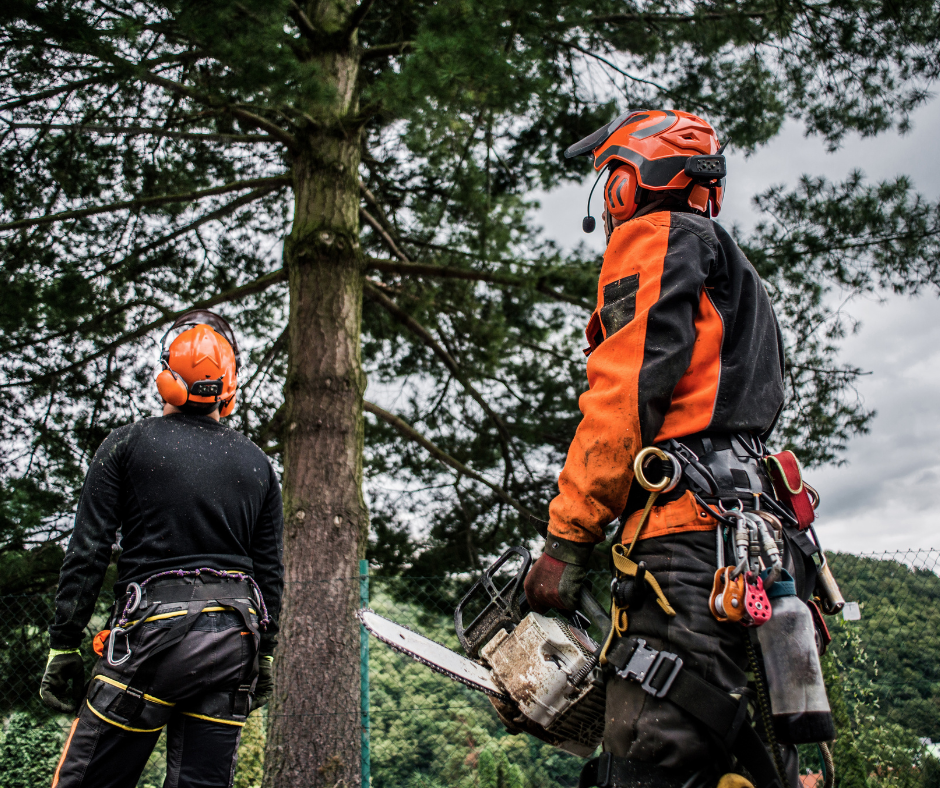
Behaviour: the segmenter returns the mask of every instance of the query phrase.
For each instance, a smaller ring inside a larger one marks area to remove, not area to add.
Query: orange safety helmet
[[[161,363],[163,368],[156,378],[157,389],[164,401],[176,407],[192,404],[210,406],[214,403],[221,403],[220,417],[228,416],[234,408],[240,359],[236,340],[230,325],[220,316],[206,310],[192,310],[179,317],[161,339]],[[165,342],[170,333],[179,328],[185,328],[168,347]]]
[[[608,217],[625,221],[634,215],[646,195],[642,190],[653,192],[674,192],[694,210],[716,217],[720,211],[726,174],[726,163],[714,129],[702,119],[686,112],[669,110],[629,110],[611,122],[566,150],[566,159],[591,152],[595,169],[602,172],[606,167],[610,172],[605,189],[605,205]],[[594,222],[589,209],[582,226],[587,233],[594,230]]]

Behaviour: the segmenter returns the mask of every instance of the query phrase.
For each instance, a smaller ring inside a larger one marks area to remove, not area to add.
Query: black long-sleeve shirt
[[[246,437],[209,417],[174,414],[166,417],[150,418],[114,430],[100,446],[89,467],[78,506],[75,525],[60,574],[55,621],[50,630],[52,648],[77,648],[91,615],[120,528],[121,548],[115,594],[123,593],[129,582],[139,582],[164,570],[206,568],[243,571],[255,577],[272,620],[264,638],[269,644],[276,632],[283,585],[282,546],[283,514],[279,481],[266,455]]]

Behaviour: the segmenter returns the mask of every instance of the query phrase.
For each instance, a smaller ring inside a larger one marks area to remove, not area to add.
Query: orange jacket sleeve
[[[586,331],[593,351],[587,362],[588,389],[578,402],[583,417],[568,451],[566,462],[559,478],[559,494],[550,505],[549,533],[572,541],[595,543],[604,540],[604,528],[622,513],[633,477],[632,462],[641,448],[652,443],[662,427],[679,380],[688,373],[697,336],[696,318],[714,251],[704,239],[686,229],[671,227],[669,211],[634,219],[616,228],[608,245],[598,285],[598,304]]]

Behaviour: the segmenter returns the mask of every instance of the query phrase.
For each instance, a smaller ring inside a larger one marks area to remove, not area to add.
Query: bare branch
[[[363,401],[363,407],[365,411],[371,413],[393,427],[405,437],[423,447],[433,457],[442,463],[454,469],[459,473],[483,484],[489,488],[505,503],[511,506],[526,517],[534,518],[533,514],[501,487],[464,465],[441,449],[403,420],[368,401]]]
[[[362,0],[350,16],[346,26],[347,37],[351,38],[355,31],[358,29],[376,0]]]
[[[207,309],[219,304],[240,299],[259,292],[287,279],[287,272],[283,268],[260,277],[248,283],[192,304],[181,310],[167,313],[155,320],[121,336],[80,360],[60,369],[40,374],[31,379],[0,384],[0,388],[13,388],[51,380],[79,369],[125,344],[141,337],[175,319],[193,309]]]
[[[70,130],[108,135],[123,135],[127,136],[146,135],[173,138],[244,143],[267,142],[279,142],[271,135],[238,135],[215,133],[182,132],[172,131],[157,127],[122,127],[98,125],[79,125],[36,123],[9,123],[10,127],[16,129],[39,129]]]
[[[363,51],[360,56],[360,61],[377,59],[402,55],[413,50],[415,45],[415,41],[402,41],[396,43],[380,45],[368,48]]]
[[[373,217],[364,209],[360,207],[359,211],[360,215],[373,229],[378,234],[393,253],[401,260],[406,263],[410,262],[406,255],[400,250],[391,237],[381,225],[378,220]]]
[[[268,187],[288,185],[293,181],[289,175],[280,175],[271,177],[251,179],[227,184],[213,188],[180,194],[138,198],[132,200],[53,214],[42,217],[20,220],[0,225],[0,231],[19,229],[127,209],[151,207],[174,203],[192,202],[201,199],[247,188]]]

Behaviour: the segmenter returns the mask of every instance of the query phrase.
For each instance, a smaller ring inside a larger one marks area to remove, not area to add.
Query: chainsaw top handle
[[[527,607],[523,587],[523,583],[532,563],[531,554],[525,547],[515,545],[502,554],[477,580],[457,605],[454,616],[456,634],[462,647],[470,657],[476,659],[480,649],[501,629],[511,630],[524,618],[523,606]],[[521,566],[515,575],[501,587],[496,586],[493,579],[499,571],[514,555],[522,558]],[[482,601],[484,606],[468,625],[464,626],[464,616],[471,604],[478,605]]]
[[[515,545],[502,554],[479,578],[460,601],[455,611],[454,620],[457,637],[466,654],[474,659],[478,658],[480,649],[494,637],[502,628],[511,632],[529,610],[523,587],[524,580],[532,564],[531,553],[524,547]],[[606,632],[610,625],[610,619],[597,601],[586,588],[582,588],[579,597],[579,606],[589,615],[587,620],[577,611],[570,612],[560,611],[573,625],[586,630],[591,620]],[[498,588],[493,579],[501,568],[514,556],[522,557],[521,566],[513,577]],[[465,625],[464,619],[471,605],[476,609],[482,602],[483,608],[470,623]]]

